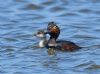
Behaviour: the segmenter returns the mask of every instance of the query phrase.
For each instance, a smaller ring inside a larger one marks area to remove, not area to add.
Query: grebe
[[[48,41],[46,37],[46,34],[44,30],[39,30],[33,35],[41,39],[38,45],[38,46],[42,48],[46,46],[47,45],[47,41]]]
[[[56,49],[68,51],[74,51],[81,48],[81,47],[70,41],[58,40],[56,39],[58,38],[60,33],[60,28],[56,25],[57,24],[53,22],[49,22],[48,25],[47,29],[47,33],[44,34],[49,34],[50,35],[50,39],[48,41],[48,46],[52,46],[56,48]]]
[[[48,40],[46,34],[49,34],[43,30],[39,30],[33,35],[35,36],[41,39],[40,40],[40,41],[38,45],[40,47],[52,48],[56,48],[54,47],[57,45],[55,39],[53,38],[51,39],[50,37]]]
[[[48,41],[48,40],[46,36],[47,32],[46,32],[43,30],[39,30],[33,35],[41,39],[38,45],[38,47],[42,48],[45,47],[48,49],[48,54],[50,55],[54,54],[53,55],[55,54],[55,49],[54,51],[55,45],[54,47],[55,39],[49,40],[49,44]],[[54,41],[53,42],[53,40],[54,40]]]

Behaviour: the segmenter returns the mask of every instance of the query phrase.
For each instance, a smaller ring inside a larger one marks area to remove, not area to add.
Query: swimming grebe
[[[39,30],[33,35],[41,39],[38,45],[40,47],[52,48],[53,46],[53,49],[56,45],[56,42],[54,38],[48,40],[46,34],[48,33],[44,31],[46,30]]]
[[[40,47],[45,47],[47,43],[47,40],[46,35],[44,30],[39,30],[33,35],[41,39],[38,45]]]
[[[54,55],[55,53],[55,49],[54,51],[55,45],[54,47],[55,42],[55,38],[53,42],[53,39],[49,41],[49,42],[48,44],[48,40],[46,36],[47,32],[46,32],[43,30],[39,30],[33,35],[41,39],[38,45],[38,47],[42,48],[45,47],[48,49],[48,54],[50,55]],[[52,48],[53,48],[53,49],[52,50]]]
[[[81,48],[81,47],[70,41],[58,40],[57,39],[60,33],[60,28],[55,24],[57,23],[51,22],[49,24],[48,22],[47,33],[48,34],[50,35],[50,39],[48,41],[48,46],[52,46],[51,45],[55,47],[56,49],[68,51],[74,51]]]

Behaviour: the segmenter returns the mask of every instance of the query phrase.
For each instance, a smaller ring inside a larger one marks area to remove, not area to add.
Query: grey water
[[[100,0],[0,0],[0,74],[100,74]],[[61,35],[60,33],[59,39],[62,39],[75,42],[76,44],[80,46],[85,47],[75,52],[68,52],[56,51],[56,55],[48,55],[48,49],[44,48],[39,48],[33,47],[38,44],[36,43],[40,40],[32,35],[39,29],[44,29],[46,28],[48,23],[50,22],[53,21],[57,23],[61,30]]]

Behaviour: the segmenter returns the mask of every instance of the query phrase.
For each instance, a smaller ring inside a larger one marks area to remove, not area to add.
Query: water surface
[[[100,74],[100,0],[42,0],[9,0],[3,1],[5,0],[0,0],[0,74],[63,74]],[[74,52],[68,52],[56,51],[56,55],[48,55],[47,50],[46,48],[35,48],[34,45],[36,45],[38,41],[38,39],[32,36],[38,29],[42,29],[47,27],[48,22],[49,22],[52,21],[56,22],[61,29],[61,33],[59,37],[59,39],[63,39],[72,41],[81,46],[87,48],[84,48],[78,51]]]

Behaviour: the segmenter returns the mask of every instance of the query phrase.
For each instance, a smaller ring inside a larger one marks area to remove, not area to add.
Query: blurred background
[[[0,0],[0,74],[100,74],[100,0]],[[56,22],[61,29],[61,35],[60,33],[59,39],[70,40],[83,47],[87,47],[75,52],[66,52],[58,51],[57,50],[56,55],[48,55],[47,50],[46,48],[35,48],[34,45],[36,45],[39,40],[35,37],[32,35],[39,29],[45,29],[47,26],[48,22],[52,21]]]

